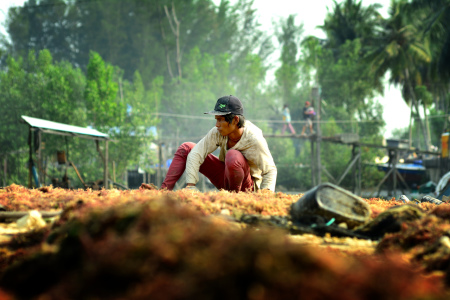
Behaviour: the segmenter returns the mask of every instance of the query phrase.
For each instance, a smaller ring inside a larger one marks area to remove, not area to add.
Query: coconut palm
[[[318,73],[323,89],[323,95],[335,104],[342,108],[346,104],[345,112],[352,117],[357,111],[361,116],[361,112],[367,106],[365,102],[373,98],[374,90],[381,92],[383,88],[381,80],[372,80],[371,76],[367,76],[367,65],[361,62],[362,55],[373,40],[380,25],[382,18],[378,11],[381,6],[377,4],[370,5],[366,7],[362,5],[362,1],[354,0],[345,0],[340,3],[334,2],[334,7],[328,13],[321,28],[328,37],[324,40],[320,41],[320,47],[325,49],[322,52],[322,66]],[[330,67],[336,72],[340,64],[344,71],[345,76],[333,77]],[[346,60],[350,65],[342,66]],[[346,89],[343,85],[348,84]],[[326,81],[330,84],[327,84],[322,81]],[[342,94],[337,95],[336,91]],[[309,41],[305,41],[304,46]],[[333,56],[329,56],[330,51]],[[338,85],[339,89],[335,89]]]
[[[432,1],[418,0],[413,0],[407,7],[408,14],[417,16],[422,20],[421,34],[427,37],[430,41],[432,60],[430,64],[421,67],[420,71],[422,75],[423,84],[432,95],[432,100],[437,110],[441,110],[448,111],[448,101],[445,101],[450,90],[450,58],[450,0],[436,0]],[[444,129],[445,128],[447,119],[445,119]]]
[[[426,36],[421,35],[416,23],[408,14],[404,13],[408,4],[406,0],[393,0],[391,4],[390,13],[390,17],[385,20],[383,28],[372,50],[367,54],[366,58],[372,65],[372,70],[377,77],[383,77],[389,70],[391,75],[390,82],[402,86],[403,97],[408,103],[411,108],[411,118],[413,115],[413,107],[419,116],[419,106],[415,91],[416,82],[420,77],[419,67],[425,64],[429,64],[431,60],[429,41]],[[420,117],[418,119],[426,147],[426,149],[430,149],[430,145],[427,131]],[[411,147],[412,135],[412,125],[410,121],[410,135],[409,142]]]
[[[334,2],[333,12],[328,14],[322,26],[318,26],[327,34],[327,40],[326,47],[335,49],[344,44],[349,40],[361,39],[361,43],[365,44],[372,40],[376,29],[382,18],[378,11],[381,6],[380,4],[373,4],[366,7],[362,7],[362,1],[348,0],[341,3]]]
[[[430,39],[430,41],[433,46],[436,57],[433,57],[436,67],[437,75],[448,80],[450,77],[450,67],[449,69],[450,61],[450,0],[435,0],[431,1],[427,0],[414,0],[408,5],[407,9],[408,14],[413,14],[418,11],[422,11],[426,16],[423,21],[423,34],[427,35]]]

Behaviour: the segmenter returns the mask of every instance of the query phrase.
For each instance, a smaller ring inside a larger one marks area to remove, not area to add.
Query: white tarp
[[[98,137],[104,139],[109,139],[109,136],[94,129],[86,127],[82,127],[65,124],[46,120],[31,117],[22,115],[22,119],[28,124],[32,127],[37,128],[45,129],[62,132],[85,135],[87,136]]]

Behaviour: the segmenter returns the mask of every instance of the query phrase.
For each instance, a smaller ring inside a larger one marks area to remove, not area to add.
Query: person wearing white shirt
[[[230,95],[218,99],[213,111],[204,112],[215,116],[216,124],[197,144],[189,142],[184,143],[177,149],[164,181],[161,186],[162,189],[172,190],[184,171],[186,171],[186,188],[194,188],[199,179],[199,172],[206,176],[216,188],[235,192],[246,191],[256,191],[262,189],[275,190],[277,170],[266,141],[261,130],[256,125],[245,119],[242,103],[237,97]],[[219,157],[212,154],[220,146],[220,152]]]

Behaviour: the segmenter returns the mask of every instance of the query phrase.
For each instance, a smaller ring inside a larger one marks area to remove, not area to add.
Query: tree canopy
[[[289,104],[294,125],[299,131],[303,124],[302,108],[305,101],[315,101],[312,89],[320,90],[322,134],[331,136],[343,133],[357,133],[364,142],[381,143],[385,123],[382,117],[382,108],[375,98],[383,93],[384,77],[389,74],[391,83],[400,86],[405,101],[411,106],[409,140],[425,150],[438,143],[437,126],[447,127],[449,96],[449,1],[393,0],[389,17],[384,18],[379,14],[380,5],[363,6],[362,1],[350,0],[335,2],[320,27],[326,35],[325,39],[304,35],[302,22],[293,14],[274,23],[273,32],[263,31],[259,23],[257,10],[252,0],[222,1],[217,5],[211,0],[27,0],[23,6],[9,8],[6,24],[9,39],[3,39],[0,75],[0,101],[7,112],[0,122],[2,129],[0,141],[4,155],[24,150],[27,144],[26,132],[17,125],[22,114],[80,126],[91,126],[107,133],[115,140],[110,150],[118,174],[135,167],[151,171],[159,162],[154,153],[152,141],[165,148],[169,156],[183,140],[197,142],[214,124],[214,119],[204,116],[203,112],[210,110],[220,96],[231,94],[238,96],[244,104],[246,118],[254,122],[267,133],[280,133],[280,111],[283,104]],[[288,188],[305,188],[310,184],[307,166],[311,149],[296,139],[284,141],[267,139],[280,170],[280,184]],[[338,176],[346,161],[329,154],[341,149],[329,144],[322,151],[325,156],[323,162],[333,176]],[[84,146],[83,142],[71,141],[73,158],[93,157],[97,149]],[[100,161],[90,159],[81,167],[84,176],[99,176]],[[10,162],[11,173],[8,180],[20,181],[21,175]],[[381,153],[373,151],[364,156],[368,163]],[[442,118],[441,122],[427,120],[430,108],[434,118]],[[49,152],[55,150],[49,140],[46,144]],[[270,60],[274,55],[278,58],[276,65]],[[17,168],[27,162],[17,161]],[[376,180],[376,174],[366,181]]]

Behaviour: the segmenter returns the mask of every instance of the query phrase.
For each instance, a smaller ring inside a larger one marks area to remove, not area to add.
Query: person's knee
[[[181,144],[177,150],[175,154],[177,154],[183,156],[187,156],[194,147],[197,144],[190,142],[186,142],[182,144]]]
[[[237,150],[232,149],[228,151],[225,157],[225,165],[228,166],[239,164],[241,162],[245,159],[241,152]]]

